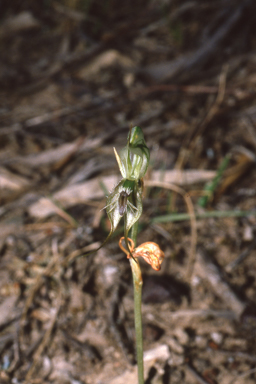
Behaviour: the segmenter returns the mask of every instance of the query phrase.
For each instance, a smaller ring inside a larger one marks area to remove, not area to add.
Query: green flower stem
[[[138,384],[144,384],[144,375],[143,354],[143,346],[142,323],[141,303],[142,291],[142,287],[143,283],[141,271],[139,261],[131,258],[129,259],[132,271],[134,291],[134,313],[135,321],[136,343],[137,358],[138,374]],[[136,245],[138,226],[138,220],[133,226],[131,230],[131,238],[134,242],[135,247]]]

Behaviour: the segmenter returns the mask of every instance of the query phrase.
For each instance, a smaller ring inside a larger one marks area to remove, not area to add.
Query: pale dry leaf
[[[111,175],[105,177],[89,180],[83,183],[71,185],[55,193],[52,197],[53,201],[55,201],[63,208],[67,208],[79,204],[85,204],[94,199],[100,199],[104,198],[104,193],[100,186],[100,180],[110,192],[120,179],[120,177]],[[151,179],[156,180],[166,180],[164,181],[182,185],[182,182],[187,183],[194,183],[200,180],[205,182],[214,177],[215,173],[214,171],[179,171],[171,170],[163,173],[160,171],[153,171],[151,175]],[[53,202],[43,197],[29,207],[28,211],[31,216],[39,218],[44,218],[56,212],[56,207]]]
[[[38,320],[42,322],[46,322],[50,320],[51,317],[49,311],[43,308],[37,308],[31,312],[31,317]]]
[[[30,182],[25,178],[14,174],[6,169],[2,167],[0,167],[0,191],[5,189],[6,190],[15,191],[19,191],[30,185]]]
[[[31,30],[40,28],[40,22],[28,11],[23,11],[17,15],[9,17],[2,25],[1,30],[0,28],[0,33],[2,36],[6,36],[19,33],[23,31]]]
[[[66,143],[55,148],[43,151],[37,154],[29,155],[25,157],[19,157],[18,160],[23,163],[28,165],[31,167],[36,167],[40,166],[53,164],[59,162],[70,154],[74,153],[75,149],[77,152],[75,153],[80,153],[90,149],[94,149],[98,147],[102,143],[102,139],[99,138],[95,139],[90,139],[84,140],[83,144],[79,144],[81,138],[70,143]]]
[[[16,304],[18,297],[17,295],[13,295],[8,297],[1,303],[0,308],[0,326],[1,326],[7,322],[11,322],[15,317],[17,315],[17,311]]]
[[[152,179],[156,181],[157,180],[164,182],[166,182],[176,184],[182,186],[190,185],[196,183],[203,183],[207,182],[211,180],[215,177],[216,173],[215,171],[209,170],[170,170],[168,171],[154,171],[152,174]]]
[[[104,197],[103,191],[100,187],[99,183],[101,179],[93,179],[80,184],[71,185],[61,190],[53,195],[53,200],[58,202],[63,208],[65,208],[79,204],[84,204],[92,199],[99,199]],[[43,197],[37,202],[33,204],[29,207],[29,215],[39,218],[43,218],[53,214],[56,210],[54,203],[50,200]],[[102,178],[102,180],[108,190],[112,189],[112,187],[116,184],[118,180],[118,176],[109,176]]]
[[[133,61],[128,57],[122,54],[116,50],[112,49],[105,52],[99,55],[90,63],[82,69],[77,73],[77,76],[81,78],[87,78],[93,75],[94,75],[98,74],[101,70],[105,69],[108,67],[115,65],[126,68],[132,68],[134,65]]]
[[[163,344],[158,346],[145,352],[144,351],[144,355],[143,359],[145,363],[147,361],[161,360],[165,361],[166,359],[167,361],[170,356],[170,352],[169,347],[165,344]]]

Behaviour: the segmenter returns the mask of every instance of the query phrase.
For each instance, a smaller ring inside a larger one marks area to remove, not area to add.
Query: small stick
[[[229,263],[226,267],[226,271],[229,272],[230,272],[249,256],[251,252],[255,249],[256,243],[256,237],[255,237],[252,242],[247,249],[242,252],[235,260]]]
[[[145,186],[150,187],[156,187],[165,188],[173,191],[181,195],[185,201],[188,211],[191,224],[191,245],[189,259],[187,268],[186,275],[187,280],[190,280],[195,259],[195,258],[197,239],[196,217],[192,201],[189,195],[186,191],[179,187],[174,184],[164,182],[152,181],[145,181]]]
[[[215,294],[220,298],[226,302],[227,306],[233,310],[236,314],[239,319],[246,306],[246,303],[242,302],[235,294],[225,279],[222,270],[216,265],[202,248],[200,248],[197,255],[197,270],[200,276],[207,279],[212,287]]]
[[[198,383],[203,384],[210,384],[209,381],[207,381],[200,375],[196,371],[193,367],[188,364],[185,365],[185,366],[188,371],[192,374],[197,381]]]
[[[238,376],[231,380],[230,384],[231,384],[235,383],[238,379],[243,378],[244,378],[249,375],[256,372],[256,368],[252,368],[254,369],[251,369],[239,375]]]

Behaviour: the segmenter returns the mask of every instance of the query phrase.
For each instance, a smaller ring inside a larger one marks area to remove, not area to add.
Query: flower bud
[[[143,133],[140,127],[136,126],[131,129],[129,133],[127,145],[120,151],[120,155],[119,156],[114,147],[115,154],[119,167],[121,173],[124,178],[130,180],[138,180],[144,177],[147,170],[149,164],[150,156],[149,150],[145,142]]]

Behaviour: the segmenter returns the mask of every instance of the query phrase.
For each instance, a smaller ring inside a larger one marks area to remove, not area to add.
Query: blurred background
[[[125,147],[130,126],[141,126],[151,154],[150,166],[145,178],[144,209],[140,222],[138,242],[155,241],[166,254],[161,271],[157,273],[141,260],[144,279],[143,298],[143,314],[146,384],[208,384],[256,383],[256,311],[255,210],[256,187],[255,155],[256,143],[256,38],[256,6],[254,0],[184,1],[173,0],[102,1],[98,0],[34,1],[2,0],[0,4],[0,330],[0,383],[136,384],[135,338],[133,320],[133,291],[129,263],[117,244],[123,232],[122,224],[107,245],[96,253],[83,257],[86,252],[98,248],[110,232],[110,224],[104,210],[106,196],[121,178],[113,151]]]

